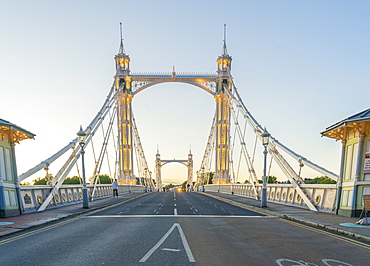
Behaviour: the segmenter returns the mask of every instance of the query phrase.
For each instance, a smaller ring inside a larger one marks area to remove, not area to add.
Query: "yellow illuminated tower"
[[[230,74],[232,57],[228,55],[225,37],[222,52],[222,53],[217,59],[218,70],[217,71],[218,75],[217,80],[217,89],[215,95],[217,120],[216,121],[216,164],[215,175],[213,179],[213,184],[223,184],[231,182],[229,171],[230,159],[229,153],[230,151],[230,121],[231,99],[229,95],[229,90],[231,93],[232,87],[231,76]]]
[[[131,88],[130,65],[130,57],[125,54],[122,35],[122,24],[121,27],[121,40],[119,52],[115,57],[116,68],[115,83],[115,88],[117,92],[117,111],[118,131],[119,153],[119,167],[118,184],[136,184],[136,180],[133,174],[133,146],[132,117],[132,102],[133,96]]]
[[[189,151],[188,157],[188,161],[187,159],[186,165],[188,169],[188,173],[187,184],[190,184],[188,185],[192,186],[193,174],[193,156],[191,152],[191,148]]]
[[[162,163],[160,157],[159,149],[157,146],[156,163],[155,161],[156,178],[158,192],[163,190],[161,176],[161,169]]]

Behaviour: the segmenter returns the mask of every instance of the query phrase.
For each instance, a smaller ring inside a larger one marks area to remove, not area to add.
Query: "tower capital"
[[[123,43],[122,27],[122,23],[120,23],[120,32],[121,38],[119,50],[118,54],[115,56],[116,68],[117,74],[121,74],[128,75],[130,71],[130,57],[127,55],[126,55]]]
[[[216,61],[218,65],[218,69],[217,71],[219,75],[227,74],[231,69],[231,63],[232,59],[230,55],[228,54],[226,42],[226,24],[224,24],[224,36],[222,52],[220,56],[219,55]]]

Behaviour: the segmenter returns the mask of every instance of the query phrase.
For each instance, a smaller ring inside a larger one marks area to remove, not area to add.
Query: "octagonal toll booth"
[[[0,119],[0,218],[19,215],[22,214],[23,207],[20,195],[20,189],[17,172],[15,152],[15,144],[26,139],[32,139],[36,135],[6,120]]]
[[[370,195],[370,108],[353,115],[329,127],[321,133],[324,136],[341,141],[342,145],[340,168],[340,177],[338,180],[338,188],[336,202],[336,213],[343,216],[356,217],[360,216],[362,211],[364,208],[364,195]]]

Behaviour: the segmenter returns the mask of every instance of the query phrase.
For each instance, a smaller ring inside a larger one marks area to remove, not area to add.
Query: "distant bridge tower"
[[[193,156],[191,152],[191,149],[188,155],[188,159],[186,160],[175,160],[177,159],[169,160],[161,160],[159,152],[159,150],[157,150],[155,166],[156,172],[156,177],[157,187],[159,191],[162,191],[163,187],[162,186],[161,171],[161,167],[169,163],[175,163],[173,162],[179,163],[184,165],[188,168],[187,185],[192,186],[193,174]]]
[[[223,184],[231,182],[229,170],[230,160],[230,133],[231,99],[227,91],[232,91],[232,84],[230,72],[232,58],[228,55],[225,38],[222,53],[222,55],[217,58],[218,70],[217,69],[218,76],[216,82],[217,82],[217,86],[214,98],[216,102],[216,150],[215,175],[213,179],[213,184]]]
[[[157,150],[155,166],[156,179],[157,187],[158,191],[162,191],[163,189],[161,178],[161,165],[162,167],[160,156],[158,148]]]
[[[116,68],[115,83],[115,88],[118,93],[117,98],[117,121],[118,125],[119,159],[118,165],[119,170],[118,179],[118,184],[136,184],[136,180],[133,174],[133,154],[132,109],[132,103],[133,95],[131,87],[131,77],[129,76],[130,70],[130,57],[125,54],[122,36],[122,27],[121,30],[121,40],[119,52],[115,57]]]

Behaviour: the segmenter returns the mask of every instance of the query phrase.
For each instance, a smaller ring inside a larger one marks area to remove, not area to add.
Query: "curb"
[[[46,220],[41,220],[29,223],[30,224],[20,225],[19,227],[4,231],[0,232],[0,239],[7,236],[24,231],[28,229],[34,228],[54,222],[73,217],[81,215],[102,209],[115,206],[116,205],[123,203],[123,202],[135,199],[145,194],[146,193],[143,193],[138,195],[117,201],[113,203],[103,205],[94,207],[87,209],[80,209],[82,210],[75,212],[77,213],[71,213],[64,215],[60,215],[56,217],[50,218]]]
[[[333,227],[329,224],[325,224],[320,222],[307,220],[305,219],[292,216],[285,214],[278,213],[273,211],[267,210],[261,207],[257,207],[243,203],[228,199],[220,197],[215,195],[202,192],[198,192],[213,198],[218,199],[222,201],[227,202],[235,206],[237,206],[241,207],[240,205],[248,206],[249,207],[245,209],[254,210],[259,213],[262,213],[268,215],[281,217],[281,218],[285,219],[304,224],[309,226],[318,228],[344,235],[358,239],[363,241],[370,242],[370,237],[362,235],[341,229]]]

